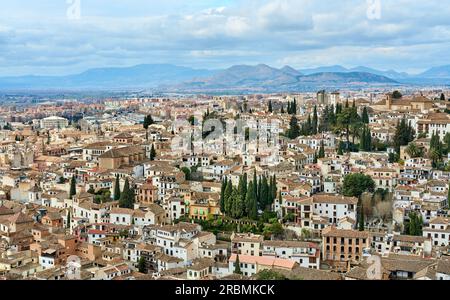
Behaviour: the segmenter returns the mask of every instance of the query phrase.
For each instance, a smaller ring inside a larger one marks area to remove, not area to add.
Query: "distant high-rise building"
[[[325,90],[322,90],[317,93],[317,101],[319,104],[326,105],[328,104],[328,95]]]
[[[330,105],[336,106],[336,104],[340,102],[340,93],[338,92],[333,92],[332,94],[331,92],[329,99],[330,99],[329,102]]]

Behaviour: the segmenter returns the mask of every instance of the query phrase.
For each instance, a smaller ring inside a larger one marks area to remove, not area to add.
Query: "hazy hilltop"
[[[144,88],[175,91],[197,91],[197,92],[218,90],[222,91],[247,90],[270,91],[313,90],[318,87],[328,87],[332,88],[367,85],[426,84],[450,84],[450,66],[434,67],[423,73],[415,76],[393,70],[382,71],[362,66],[349,69],[338,65],[308,69],[297,70],[289,66],[285,66],[279,69],[264,64],[254,65],[237,65],[221,70],[198,69],[167,64],[144,64],[130,67],[96,68],[78,74],[63,76],[38,76],[0,77],[0,89],[4,90],[75,89],[111,89]]]

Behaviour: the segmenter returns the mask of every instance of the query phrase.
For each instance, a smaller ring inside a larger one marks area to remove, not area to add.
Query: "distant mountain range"
[[[362,66],[350,69],[340,66],[331,66],[297,70],[289,66],[278,69],[262,64],[254,66],[244,65],[238,65],[222,70],[195,69],[167,64],[147,64],[121,68],[101,68],[88,70],[79,74],[64,76],[36,76],[0,77],[0,90],[89,89],[95,90],[108,89],[156,89],[162,91],[204,92],[225,91],[293,91],[314,90],[318,88],[330,88],[372,86],[387,86],[407,84],[450,84],[450,66],[434,67],[418,75],[412,75],[391,70],[382,71]]]

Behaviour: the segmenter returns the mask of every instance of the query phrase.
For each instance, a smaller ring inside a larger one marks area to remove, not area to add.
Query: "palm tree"
[[[417,144],[413,143],[410,143],[408,147],[405,150],[406,153],[412,158],[424,157],[423,156],[423,149],[418,147]]]

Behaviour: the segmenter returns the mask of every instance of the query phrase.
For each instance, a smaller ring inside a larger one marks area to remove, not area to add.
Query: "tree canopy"
[[[375,188],[375,183],[371,177],[371,176],[358,173],[353,173],[345,176],[343,186],[343,195],[350,197],[359,197],[365,192],[373,192]]]

